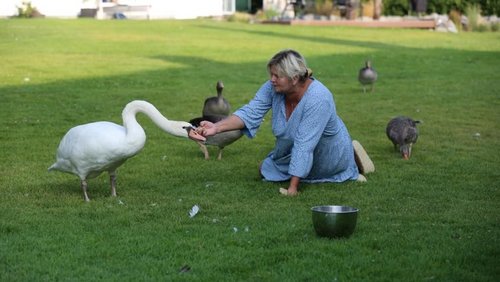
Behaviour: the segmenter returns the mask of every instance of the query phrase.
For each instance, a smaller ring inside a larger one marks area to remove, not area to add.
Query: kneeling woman
[[[311,71],[307,68],[305,60],[299,53],[293,50],[283,50],[272,57],[267,66],[270,77],[260,88],[253,99],[224,120],[214,123],[202,121],[196,132],[204,136],[209,136],[229,130],[242,129],[247,136],[253,139],[268,110],[272,110],[272,130],[276,140],[275,146],[262,163],[259,171],[266,181],[286,181],[290,180],[288,189],[280,189],[281,193],[289,195],[297,195],[300,182],[310,183],[329,182],[343,182],[347,180],[357,180],[364,177],[358,173],[351,138],[345,125],[337,113],[332,93],[319,81],[312,77]]]

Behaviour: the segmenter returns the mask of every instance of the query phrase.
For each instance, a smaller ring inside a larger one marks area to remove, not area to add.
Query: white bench
[[[128,1],[106,2],[102,2],[102,0],[98,2],[97,14],[96,18],[100,19],[121,18],[119,17],[130,19],[150,19],[150,10],[151,6],[148,1]]]

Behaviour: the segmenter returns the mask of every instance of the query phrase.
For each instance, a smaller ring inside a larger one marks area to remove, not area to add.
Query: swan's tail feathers
[[[48,168],[48,170],[49,172],[57,169],[57,162],[53,164]]]
[[[56,170],[59,171],[68,171],[68,169],[65,165],[65,163],[58,160],[48,168],[48,172]]]

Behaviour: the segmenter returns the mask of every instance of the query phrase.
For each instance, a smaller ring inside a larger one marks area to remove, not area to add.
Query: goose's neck
[[[149,102],[136,100],[127,104],[122,113],[123,123],[127,133],[127,138],[131,139],[142,140],[145,142],[146,136],[142,126],[137,122],[136,117],[137,113],[142,113],[148,116],[159,128],[168,133],[176,136],[188,138],[187,131],[181,127],[190,125],[186,122],[176,121],[169,120],[165,117],[151,104]]]

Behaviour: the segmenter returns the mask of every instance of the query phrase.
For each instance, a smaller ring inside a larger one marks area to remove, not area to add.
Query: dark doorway
[[[236,11],[242,12],[246,12],[254,14],[259,10],[263,10],[263,0],[236,0]]]

